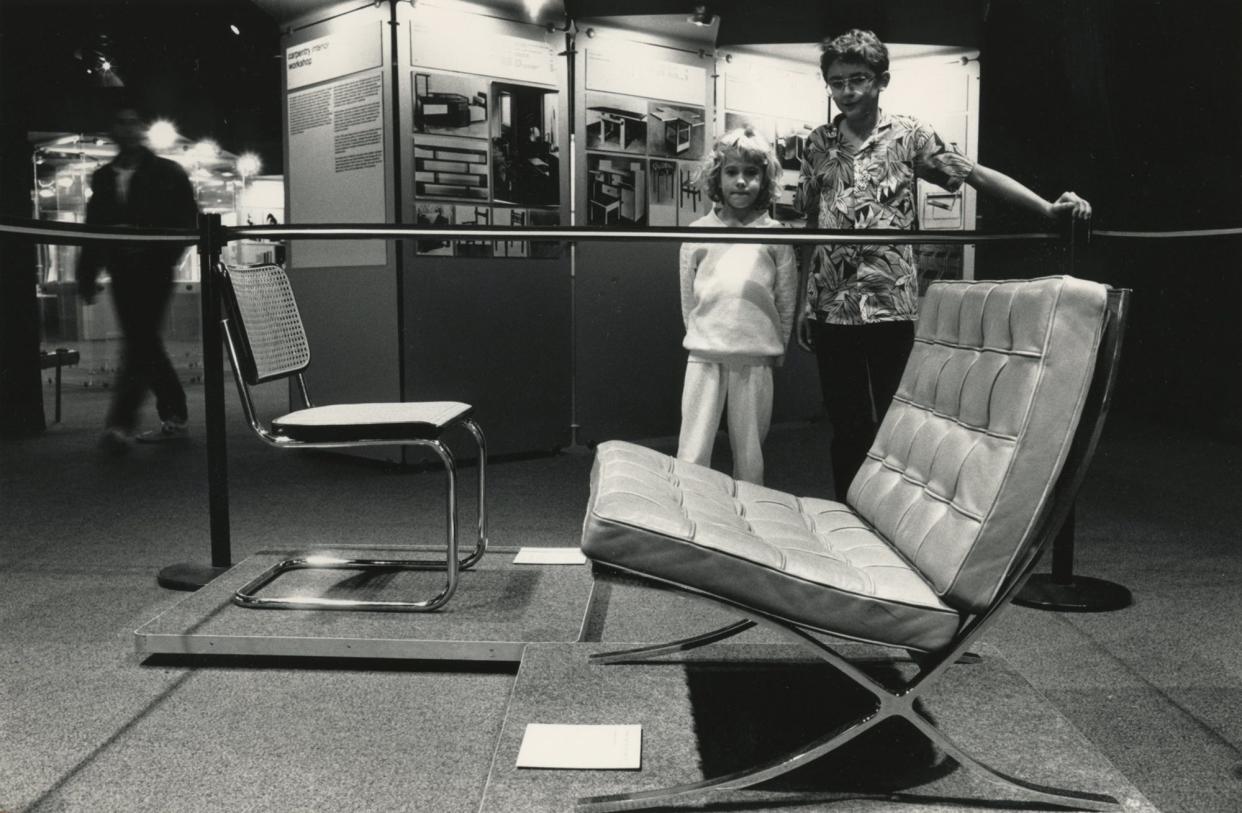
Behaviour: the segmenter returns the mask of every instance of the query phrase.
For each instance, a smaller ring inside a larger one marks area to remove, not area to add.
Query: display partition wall
[[[802,225],[790,204],[806,135],[830,115],[815,44],[714,48],[714,31],[689,26],[684,15],[532,22],[504,4],[421,0],[416,4],[339,3],[292,22],[286,30],[286,181],[291,223],[380,223],[498,226],[574,225],[631,231],[689,225],[712,209],[696,181],[699,167],[716,137],[734,126],[753,125],[772,142],[786,170],[773,213],[793,227]],[[676,436],[685,359],[678,279],[678,243],[670,241],[585,241],[569,245],[541,240],[304,241],[289,248],[290,272],[316,352],[310,384],[323,400],[459,400],[474,404],[494,454],[541,452],[616,438],[647,439]],[[968,112],[978,91],[962,77],[978,66],[939,49],[913,49],[915,71],[895,52],[891,96],[917,115],[929,58],[945,66],[937,81],[959,87]],[[822,412],[814,360],[793,344],[776,374],[775,422],[812,419]],[[972,228],[973,199],[920,188],[920,208],[932,214],[920,226]],[[973,116],[953,105],[926,115],[944,132],[960,133],[968,155],[977,151]],[[969,276],[969,265],[927,256],[946,267],[932,276]]]

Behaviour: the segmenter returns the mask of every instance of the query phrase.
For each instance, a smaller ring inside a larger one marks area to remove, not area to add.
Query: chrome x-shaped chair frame
[[[396,445],[428,447],[442,460],[446,477],[446,553],[444,559],[379,559],[308,555],[283,559],[236,591],[233,602],[246,608],[421,612],[437,610],[447,603],[457,588],[459,571],[469,569],[481,559],[487,548],[486,484],[486,444],[482,430],[471,416],[471,406],[457,402],[419,402],[347,404],[313,407],[302,372],[311,362],[308,342],[288,278],[279,266],[222,267],[218,268],[225,308],[222,326],[245,418],[258,437],[278,449],[322,449]],[[429,598],[417,600],[370,600],[297,595],[263,596],[258,591],[283,573],[301,569],[366,570],[444,570],[443,588]],[[456,461],[450,449],[441,441],[441,434],[456,427],[464,428],[473,438],[478,450],[478,504],[477,537],[472,550],[462,556],[458,542]],[[249,386],[286,378],[294,379],[303,408],[277,418],[267,427],[258,418]]]
[[[695,538],[695,521],[677,515],[693,500],[715,500],[718,495],[705,489],[696,494],[688,489],[671,499],[682,508],[650,507],[699,476],[710,484],[713,473],[677,463],[646,449],[616,442],[600,445],[592,485],[592,501],[583,538],[583,549],[595,562],[595,578],[605,581],[638,579],[657,586],[675,588],[741,613],[742,619],[720,629],[673,642],[592,655],[593,664],[634,663],[711,644],[761,624],[803,645],[875,698],[859,715],[790,753],[743,771],[669,788],[581,798],[576,809],[593,813],[650,808],[696,800],[713,792],[747,788],[785,774],[835,750],[889,718],[903,718],[961,766],[1004,787],[1023,800],[1085,810],[1115,810],[1120,806],[1113,796],[1048,787],[1008,775],[977,760],[940,730],[916,705],[931,684],[954,663],[970,659],[969,649],[1018,593],[1071,510],[1099,438],[1114,385],[1130,291],[1109,290],[1097,349],[1078,423],[1062,463],[1023,536],[1028,541],[1019,547],[990,599],[973,612],[963,612],[960,627],[942,634],[945,643],[925,648],[886,641],[880,635],[806,623],[749,603],[744,596],[719,596],[712,585],[727,591],[737,578],[703,575],[707,562],[693,558],[691,549],[676,544],[678,554],[625,560],[635,546],[651,543],[652,536],[640,539],[637,532],[655,532],[666,543]],[[820,634],[898,646],[913,655],[916,672],[903,686],[883,685],[821,639]],[[765,502],[776,505],[787,495],[760,487],[749,506],[760,510]],[[720,546],[737,556],[743,549],[741,538],[727,531]],[[863,496],[865,473],[860,473],[851,490],[851,498]],[[733,577],[745,572],[730,556],[713,561],[723,567],[738,566]],[[680,556],[682,571],[666,574],[673,559]],[[600,491],[609,491],[613,502],[600,508]],[[854,520],[848,534],[868,523]],[[906,379],[915,379],[913,358]],[[887,463],[882,451],[871,460]],[[1076,352],[1089,354],[1091,347],[1080,347]],[[1072,340],[1060,350],[1075,349]]]

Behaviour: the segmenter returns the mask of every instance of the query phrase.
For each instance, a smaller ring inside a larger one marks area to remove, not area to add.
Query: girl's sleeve
[[[683,324],[688,326],[688,316],[694,305],[694,296],[693,285],[700,253],[696,252],[694,244],[681,244],[679,259],[680,291],[681,311],[683,319]]]
[[[781,244],[773,247],[776,270],[774,292],[774,301],[779,319],[783,347],[787,347],[792,329],[798,297],[797,291],[799,276],[796,252],[790,244]]]

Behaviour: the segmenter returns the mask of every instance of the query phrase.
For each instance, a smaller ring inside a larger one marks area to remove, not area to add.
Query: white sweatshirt
[[[795,253],[790,245],[688,243],[682,245],[680,253],[680,283],[682,314],[686,329],[683,345],[694,359],[710,360],[753,356],[755,363],[771,363],[782,358],[790,336],[795,309],[798,274]],[[691,223],[692,227],[726,227],[725,223],[713,212]],[[783,228],[783,224],[765,214],[746,226],[752,228]]]

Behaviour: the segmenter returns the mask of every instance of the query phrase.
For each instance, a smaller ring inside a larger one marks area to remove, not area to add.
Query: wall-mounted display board
[[[289,224],[397,222],[395,139],[391,122],[395,100],[387,10],[368,5],[318,21],[309,18],[283,37],[281,45],[285,61],[285,201]],[[401,257],[394,244],[383,240],[291,240],[284,258],[314,353],[307,381],[317,403],[392,401],[402,398],[400,320],[396,269]],[[398,448],[378,447],[349,454],[392,461],[402,459]]]
[[[463,225],[560,224],[562,144],[560,75],[555,48],[543,29],[427,3],[410,18],[409,33],[412,96],[413,188],[416,221]],[[417,241],[416,251],[434,256],[508,258],[546,257],[558,248],[544,243],[532,251],[525,241],[462,241]]]
[[[897,49],[891,62],[891,82],[881,98],[884,108],[915,116],[930,125],[944,140],[975,161],[978,157],[978,103],[979,67],[977,52],[958,48],[928,48],[920,50]],[[975,228],[976,194],[974,188],[964,185],[954,193],[920,179],[917,191],[917,226],[924,229],[965,230]],[[921,288],[938,279],[974,278],[975,246],[923,244],[915,246],[916,261],[920,270]]]
[[[382,69],[382,28],[373,22],[341,28],[309,40],[285,46],[286,77],[285,113],[288,165],[288,194],[290,221],[298,223],[382,222],[387,219],[384,102],[384,79]],[[387,245],[382,242],[299,241],[293,248],[299,268],[380,265],[388,263]]]
[[[594,38],[578,37],[577,76],[583,80],[575,90],[577,116],[576,215],[579,225],[632,230],[690,225],[713,207],[698,185],[699,167],[711,148],[713,136],[714,61],[689,42],[651,39],[593,21]],[[580,440],[589,443],[615,438],[656,438],[676,435],[680,418],[679,406],[685,367],[684,332],[680,310],[677,242],[580,242],[575,249],[575,391]]]
[[[813,129],[828,120],[827,96],[817,64],[754,54],[738,53],[719,63],[723,79],[722,90],[724,117],[719,121],[721,134],[737,128],[749,126],[771,143],[783,168],[780,192],[774,197],[773,216],[782,222],[801,227],[805,222],[802,214],[792,207],[806,140]]]
[[[399,130],[401,136],[402,214],[407,223],[461,227],[568,225],[568,75],[564,36],[499,9],[423,0],[415,4],[398,4]],[[427,239],[404,241],[401,298],[403,316],[404,380],[406,398],[471,402],[494,455],[551,450],[569,445],[571,428],[571,258],[561,242],[514,239]]]

